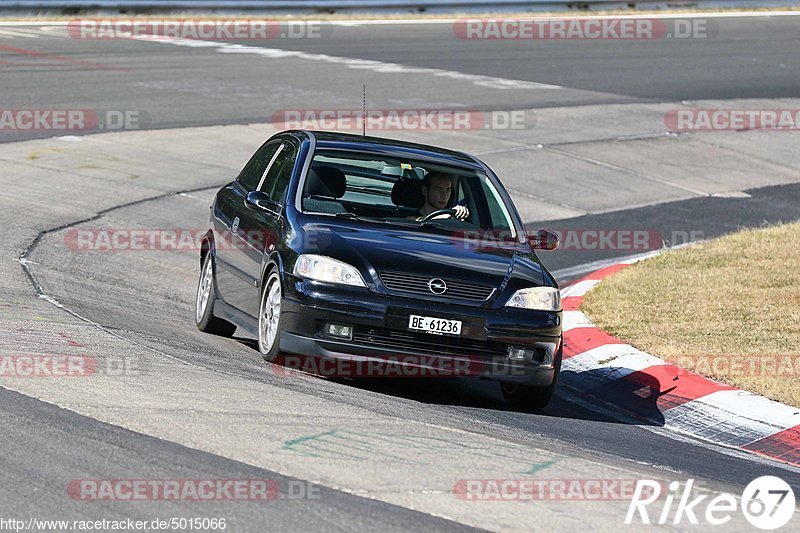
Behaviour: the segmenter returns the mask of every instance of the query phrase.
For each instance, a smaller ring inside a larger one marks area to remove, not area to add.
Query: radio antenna
[[[364,84],[362,91],[362,136],[366,136],[366,84]]]

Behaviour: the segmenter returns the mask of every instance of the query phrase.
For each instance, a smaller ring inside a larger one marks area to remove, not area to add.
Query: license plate
[[[410,315],[408,329],[413,330],[422,331],[433,334],[440,334],[461,335],[462,322],[458,320],[452,320],[414,315]]]

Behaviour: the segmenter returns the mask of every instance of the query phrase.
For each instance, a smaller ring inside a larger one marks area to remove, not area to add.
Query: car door
[[[260,287],[264,255],[272,252],[282,238],[283,228],[283,208],[285,201],[285,195],[289,185],[297,158],[298,147],[293,139],[285,139],[274,154],[268,166],[254,189],[267,195],[271,203],[258,205],[248,202],[245,195],[242,204],[244,208],[240,210],[238,229],[232,236],[238,244],[232,248],[233,252],[232,260],[235,268],[244,274],[243,278],[248,286],[248,290],[236,294],[236,300],[231,303],[241,310],[254,317],[258,315],[260,300],[260,291],[256,289]]]
[[[246,210],[245,199],[248,192],[256,189],[266,173],[278,150],[283,144],[283,140],[272,140],[262,145],[251,158],[235,180],[219,191],[216,197],[212,219],[212,229],[214,233],[216,256],[216,271],[218,291],[226,302],[238,308],[254,292],[251,278],[242,268],[243,261],[238,257],[240,248],[244,244],[238,235],[242,214]]]

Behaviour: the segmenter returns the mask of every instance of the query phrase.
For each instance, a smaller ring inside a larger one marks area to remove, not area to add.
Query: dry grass
[[[697,246],[670,252],[627,268],[603,282],[586,296],[582,309],[595,324],[629,344],[701,374],[794,406],[800,406],[800,222],[743,231]]]

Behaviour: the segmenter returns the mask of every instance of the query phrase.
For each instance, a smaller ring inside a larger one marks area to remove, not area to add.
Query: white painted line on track
[[[158,36],[148,36],[144,37],[135,37],[131,39],[146,42],[163,43],[196,48],[216,48],[218,52],[228,54],[250,54],[272,59],[300,59],[338,65],[351,69],[368,70],[379,73],[396,74],[425,74],[471,82],[477,86],[498,89],[512,89],[525,90],[540,89],[551,90],[564,89],[560,86],[529,81],[501,78],[426,67],[413,67],[400,64],[374,60],[360,59],[265,47],[251,46],[221,42]]]
[[[20,30],[18,29],[13,31],[11,30],[0,30],[0,38],[4,38],[8,37],[15,38],[13,37],[34,38],[38,38],[39,35],[32,34],[25,30]]]

